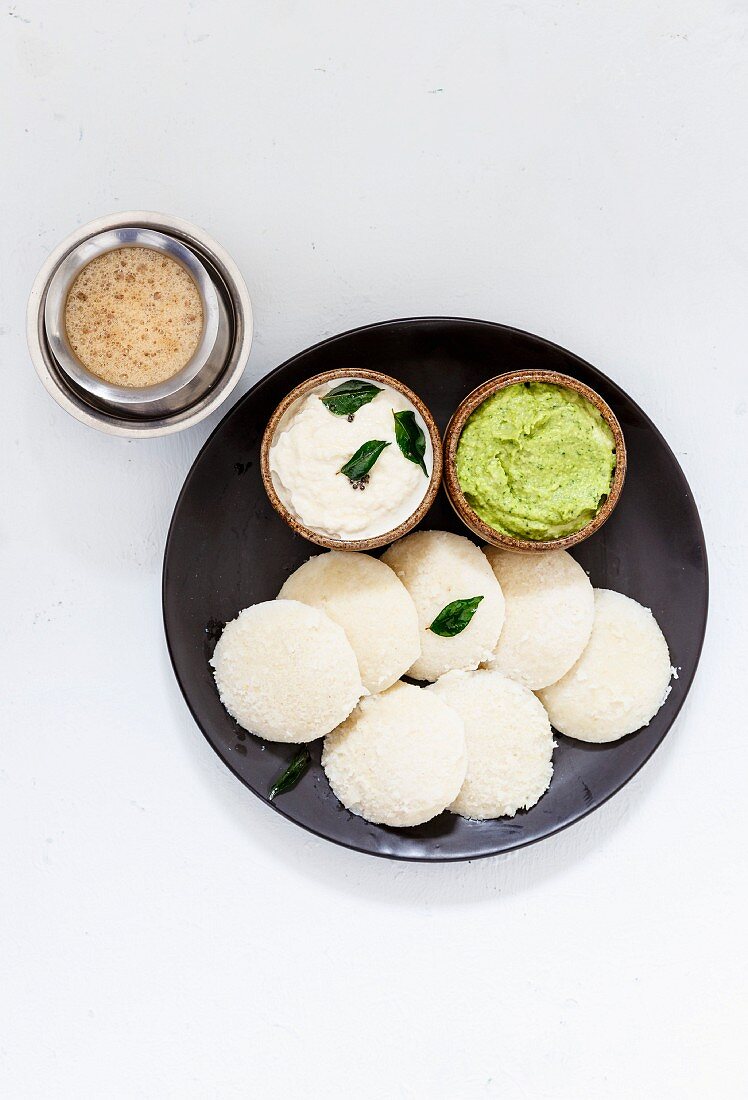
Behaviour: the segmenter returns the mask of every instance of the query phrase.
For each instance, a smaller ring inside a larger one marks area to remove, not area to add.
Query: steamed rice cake
[[[482,669],[468,672],[455,671],[448,673],[427,689],[456,711],[464,721],[468,763],[465,780],[457,796],[450,806],[452,812],[471,819],[490,819],[505,816],[513,817],[518,809],[527,809],[536,804],[548,788],[553,773],[552,754],[554,745],[550,723],[542,704],[529,689],[494,670]]]
[[[457,795],[465,777],[466,755],[463,722],[457,713],[431,691],[400,682],[381,694],[365,698],[346,721],[325,739],[322,764],[334,793],[347,809],[368,821],[397,827],[418,825],[429,820],[445,810]]]
[[[580,565],[566,551],[558,550],[535,553],[518,553],[487,546],[484,552],[501,586],[505,600],[505,620],[496,650],[487,664],[533,690],[540,690],[561,678],[577,661],[590,638],[594,615],[594,595],[590,580]]]
[[[590,640],[578,661],[564,677],[538,694],[553,725],[560,733],[584,741],[602,743],[617,740],[647,725],[659,710],[667,697],[672,671],[667,643],[650,609],[620,593],[608,590],[595,590],[595,614]]]
[[[244,729],[270,741],[304,743],[326,735],[350,714],[364,691],[355,654],[342,628],[317,609],[294,600],[276,600],[250,606],[225,626],[211,661],[221,701],[232,716]]]
[[[278,598],[294,599],[321,610],[342,627],[356,655],[364,687],[372,694],[385,690],[401,677],[420,656],[421,647],[417,613],[413,601],[397,575],[383,562],[365,553],[332,551],[310,558],[285,581]]]
[[[504,619],[504,598],[498,581],[480,549],[466,537],[443,531],[415,531],[393,544],[384,554],[382,560],[395,571],[415,603],[419,623],[422,653],[409,669],[409,675],[415,679],[433,681],[446,672],[455,669],[475,669],[484,661],[489,659],[498,640]],[[468,626],[453,637],[441,637],[428,628],[449,603],[483,596]]]

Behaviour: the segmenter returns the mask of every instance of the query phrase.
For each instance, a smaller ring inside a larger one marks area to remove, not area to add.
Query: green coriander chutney
[[[610,490],[615,461],[614,442],[611,430],[596,408],[585,398],[570,389],[546,383],[517,383],[498,391],[477,408],[467,420],[456,450],[456,473],[467,502],[483,521],[498,532],[521,539],[542,541],[562,537],[580,530],[593,519]]]

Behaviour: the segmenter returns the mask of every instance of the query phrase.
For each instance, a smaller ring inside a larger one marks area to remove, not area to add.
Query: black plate
[[[273,809],[319,836],[363,852],[400,859],[438,861],[475,858],[503,852],[547,837],[597,808],[632,777],[662,741],[681,708],[696,670],[706,626],[708,591],[706,548],[697,508],[679,464],[657,428],[628,395],[604,375],[574,355],[534,335],[492,323],[462,319],[428,318],[385,322],[339,335],[300,353],[257,383],[227,414],[198,454],[177,502],[166,545],[163,579],[163,602],[166,636],[175,673],[196,722],[222,760],[260,799],[294,752],[291,746],[273,745],[244,734],[220,704],[208,662],[221,626],[249,604],[275,598],[286,576],[319,549],[293,534],[273,510],[264,492],[259,469],[259,447],[265,424],[281,398],[305,378],[329,369],[364,367],[385,372],[404,381],[425,400],[443,431],[454,408],[479,383],[505,371],[534,368],[556,370],[576,377],[598,391],[619,417],[628,447],[628,472],[620,503],[603,530],[572,551],[597,586],[621,591],[651,608],[669,643],[673,664],[680,670],[667,702],[649,726],[616,744],[597,746],[558,737],[551,788],[535,807],[512,818],[474,823],[447,813],[418,828],[396,829],[373,825],[347,812],[332,793],[319,765],[320,743],[312,746],[313,766],[296,789],[271,804]],[[469,534],[459,523],[442,491],[423,525]]]

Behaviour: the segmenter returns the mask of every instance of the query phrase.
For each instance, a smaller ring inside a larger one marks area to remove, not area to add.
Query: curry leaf
[[[344,465],[339,472],[344,474],[352,482],[358,482],[368,474],[381,453],[391,443],[381,440],[371,440],[364,443]]]
[[[347,416],[352,418],[358,409],[373,400],[382,390],[371,383],[360,379],[350,379],[333,388],[320,398],[331,413],[338,416]]]
[[[302,746],[296,753],[287,767],[277,778],[269,790],[268,798],[271,802],[277,795],[285,793],[294,788],[305,773],[309,766],[311,758],[307,746]]]
[[[484,596],[480,595],[472,598],[459,600],[450,603],[443,608],[427,629],[442,637],[450,638],[459,634],[468,626]]]
[[[426,476],[428,475],[424,459],[426,441],[424,433],[416,422],[415,413],[411,410],[393,412],[395,423],[396,440],[401,451],[405,458],[420,466]]]

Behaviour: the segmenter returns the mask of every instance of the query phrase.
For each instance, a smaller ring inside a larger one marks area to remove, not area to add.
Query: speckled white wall
[[[19,0],[0,11],[3,177],[0,351],[2,359],[0,565],[3,599],[1,723],[0,1093],[15,1098],[322,1096],[457,1098],[520,1096],[539,1100],[745,1096],[745,774],[748,762],[742,687],[745,676],[745,304],[748,299],[747,3],[722,0],[391,2],[94,2]],[[94,434],[59,411],[36,381],[24,343],[25,296],[49,249],[78,224],[116,209],[164,209],[203,225],[235,255],[253,296],[258,333],[242,389],[286,357],[327,334],[384,317],[448,313],[497,319],[547,335],[612,374],[652,414],[680,457],[703,512],[714,578],[711,628],[699,677],[674,732],[631,786],[588,820],[535,848],[472,865],[424,867],[381,863],[324,845],[267,812],[218,762],[191,721],[168,667],[160,620],[159,563],[172,506],[189,464],[218,417],[178,437],[134,443]]]

